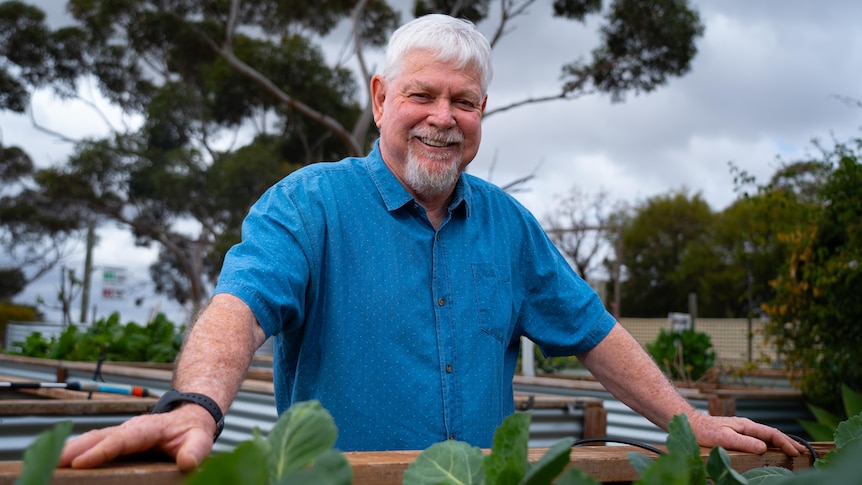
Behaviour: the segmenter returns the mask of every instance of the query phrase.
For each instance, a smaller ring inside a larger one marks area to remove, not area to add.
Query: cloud
[[[858,24],[862,14],[862,1],[836,0],[827,4],[800,0],[761,2],[746,0],[693,0],[706,27],[690,72],[649,94],[630,95],[623,103],[614,104],[605,96],[589,96],[582,99],[530,105],[487,118],[483,125],[483,145],[469,171],[501,185],[536,171],[528,191],[514,194],[541,219],[557,197],[576,185],[589,192],[605,188],[615,197],[634,204],[646,198],[684,188],[701,193],[714,210],[721,210],[734,200],[733,182],[726,163],[730,161],[764,181],[777,169],[776,156],[788,161],[812,152],[812,138],[844,140],[861,135],[862,109],[850,107],[833,97],[839,95],[862,99],[862,31]],[[490,89],[489,109],[531,96],[542,96],[558,92],[561,65],[587,55],[597,42],[597,17],[586,24],[551,18],[548,2],[538,2],[531,7],[528,15],[517,19],[514,30],[501,40],[494,53],[495,77]],[[6,144],[17,144],[29,150],[38,162],[62,161],[68,146],[32,130],[26,117],[0,117]],[[101,128],[101,120],[90,118],[82,107],[64,108],[40,97],[36,106],[37,120],[55,129]],[[147,280],[145,260],[153,254],[129,249],[132,243],[116,230],[103,233],[102,263],[115,256],[135,267],[135,278]],[[61,23],[60,2],[29,2],[54,10],[48,18]],[[327,43],[340,53],[344,36]],[[493,20],[479,26],[490,36]],[[369,57],[379,65],[380,52]]]

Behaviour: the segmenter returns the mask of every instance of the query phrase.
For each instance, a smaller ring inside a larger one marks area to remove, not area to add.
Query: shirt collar
[[[394,211],[415,200],[385,164],[380,151],[379,139],[375,142],[372,150],[366,159],[366,167],[388,211]],[[465,214],[469,217],[470,209],[472,202],[472,189],[467,176],[462,174],[457,182],[453,199],[449,207],[449,211],[455,213],[459,206],[463,205]]]

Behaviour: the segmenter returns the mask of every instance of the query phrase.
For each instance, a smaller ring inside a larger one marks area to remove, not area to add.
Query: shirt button
[[[437,302],[439,307],[440,305],[441,307],[445,305],[445,298],[439,298]]]
[[[447,364],[445,369],[447,373],[451,373],[452,372],[452,368],[451,364]]]
[[[451,440],[455,440],[455,436],[453,435],[449,435],[448,439]]]

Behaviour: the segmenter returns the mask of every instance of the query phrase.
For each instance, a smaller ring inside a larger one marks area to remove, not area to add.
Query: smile
[[[442,140],[435,139],[423,137],[417,137],[419,141],[429,146],[434,147],[443,148],[455,145],[459,143],[458,141]]]

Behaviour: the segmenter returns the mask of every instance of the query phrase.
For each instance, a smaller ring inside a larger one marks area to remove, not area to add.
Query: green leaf
[[[570,468],[554,482],[554,485],[601,485],[601,482],[592,477],[582,470],[575,468]]]
[[[669,454],[685,456],[689,463],[688,471],[691,484],[706,484],[706,470],[700,454],[700,447],[690,426],[687,416],[683,414],[679,414],[674,417],[669,424],[668,429],[669,434],[666,442]]]
[[[859,464],[862,463],[862,439],[858,439],[858,434],[856,439],[844,443],[841,448],[837,448],[838,456],[832,457],[829,467],[815,468],[816,472],[823,472],[823,479],[816,483],[843,484],[860,483]]]
[[[49,483],[57,466],[64,444],[72,429],[72,421],[64,421],[56,424],[53,428],[40,433],[24,452],[22,466],[22,473],[15,483],[21,485],[41,485]]]
[[[327,410],[323,408],[319,401],[314,401],[297,402],[282,414],[271,431],[268,440],[272,449],[272,457],[274,468],[272,472],[272,480],[277,481],[287,473],[305,468],[322,454],[332,448],[337,438],[337,429],[333,419]]]
[[[845,384],[842,384],[842,397],[846,413],[848,417],[852,417],[862,413],[862,393],[855,391]]]
[[[634,483],[641,485],[689,485],[692,483],[691,478],[691,470],[690,457],[677,453],[670,453],[661,456],[648,468],[641,478],[641,479]]]
[[[491,453],[484,458],[484,468],[486,476],[486,483],[490,485],[499,484],[519,483],[525,476],[529,462],[527,458],[529,435],[529,427],[532,416],[528,413],[513,413],[507,417],[495,431]]]
[[[328,450],[319,456],[314,462],[311,467],[290,473],[277,482],[278,485],[304,485],[308,484],[323,485],[350,485],[352,482],[352,468],[349,462],[343,453],[335,450]]]
[[[700,460],[700,449],[690,425],[687,416],[680,414],[673,417],[668,427],[668,437],[666,442],[669,453],[674,454],[680,454],[693,459]]]
[[[551,483],[565,468],[570,463],[570,459],[572,444],[574,440],[571,438],[566,438],[558,442],[549,449],[526,473],[521,483],[525,485],[545,485]]]
[[[466,443],[454,440],[450,440],[436,443],[423,451],[404,473],[403,480],[403,485],[426,485],[449,484],[479,485],[485,483],[484,479],[485,475],[483,463],[485,457],[480,448],[471,446]]]
[[[835,431],[834,438],[835,445],[838,450],[856,441],[862,440],[862,412],[850,418],[839,424]]]
[[[627,454],[628,460],[639,476],[643,476],[646,470],[654,463],[654,459],[647,455],[642,453],[636,452],[628,452]]]
[[[743,477],[748,480],[749,485],[774,485],[793,477],[794,477],[794,473],[786,468],[778,467],[762,467],[749,470],[742,474]]]
[[[807,406],[814,416],[817,422],[828,427],[832,430],[834,430],[842,420],[842,418],[820,407],[809,403]]]
[[[228,485],[236,484],[253,485],[264,485],[269,483],[269,468],[267,464],[267,447],[259,440],[252,439],[241,443],[231,452],[211,455],[184,481],[185,485],[217,485],[221,484]]]
[[[834,435],[835,448],[825,456],[818,460],[815,464],[816,468],[831,468],[834,462],[845,460],[848,452],[844,449],[854,447],[858,449],[862,449],[862,412],[840,423],[836,429]]]
[[[798,420],[799,423],[806,431],[810,435],[814,441],[833,441],[835,427],[830,427],[821,423],[808,420]]]
[[[716,485],[745,485],[749,482],[741,475],[732,468],[730,458],[724,448],[718,446],[711,449],[707,464],[707,470],[710,477]]]

